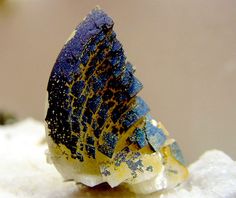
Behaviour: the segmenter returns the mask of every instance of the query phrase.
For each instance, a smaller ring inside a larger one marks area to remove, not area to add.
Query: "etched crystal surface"
[[[176,141],[169,138],[169,134],[162,124],[151,117],[148,105],[137,94],[142,88],[142,83],[135,77],[133,65],[127,61],[121,44],[117,39],[113,27],[113,20],[100,9],[95,8],[74,31],[60,53],[52,70],[48,84],[48,109],[46,118],[47,126],[47,137],[51,159],[56,167],[66,180],[70,180],[90,186],[94,186],[106,182],[112,187],[122,184],[126,185],[133,191],[137,192],[140,187],[148,187],[148,182],[155,183],[153,189],[147,190],[148,192],[173,187],[177,185],[187,178],[188,172],[184,165],[183,157]]]

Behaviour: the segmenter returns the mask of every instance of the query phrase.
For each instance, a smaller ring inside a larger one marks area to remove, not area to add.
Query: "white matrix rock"
[[[134,197],[189,198],[236,198],[236,163],[231,158],[221,151],[213,150],[205,152],[200,159],[189,166],[190,176],[189,180],[184,184],[178,188],[164,193],[162,195],[155,193],[146,196],[136,195],[123,188],[110,189],[106,187],[94,188],[77,187],[73,182],[63,182],[62,178],[53,165],[47,164],[45,156],[46,144],[42,142],[43,138],[45,134],[44,129],[44,124],[31,119],[28,119],[13,125],[5,126],[0,127],[0,154],[1,158],[0,167],[0,198],[34,198],[51,197],[56,198],[97,197]]]

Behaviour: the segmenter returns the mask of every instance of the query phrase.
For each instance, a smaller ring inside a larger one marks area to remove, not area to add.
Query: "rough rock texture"
[[[45,151],[47,148],[43,141],[44,133],[44,124],[31,119],[27,119],[19,123],[12,125],[0,127],[0,154],[1,158],[0,167],[0,197],[8,198],[31,197],[37,198],[46,197],[62,198],[89,197],[148,197],[153,197],[157,198],[159,194],[155,193],[145,196],[141,196],[131,193],[126,189],[121,187],[112,189],[106,186],[102,186],[93,188],[82,187],[78,187],[72,182],[63,182],[61,177],[54,167],[46,162]],[[213,150],[207,152],[200,157],[200,159],[189,166],[190,176],[188,181],[177,189],[163,193],[160,198],[190,198],[197,198],[201,197],[212,198],[236,198],[236,163],[228,156],[221,151]]]

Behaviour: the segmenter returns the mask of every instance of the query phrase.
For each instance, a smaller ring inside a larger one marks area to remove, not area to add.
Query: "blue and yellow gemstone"
[[[46,117],[47,129],[47,138],[51,160],[66,180],[70,180],[90,186],[94,186],[106,182],[112,187],[122,184],[127,185],[133,192],[146,193],[173,187],[186,180],[188,172],[184,165],[183,157],[177,143],[168,137],[168,132],[160,122],[156,122],[150,115],[148,106],[143,99],[136,95],[142,88],[142,84],[134,75],[135,70],[130,62],[126,61],[124,51],[113,30],[113,20],[100,9],[96,7],[74,31],[59,54],[50,76],[47,89],[48,93],[48,108]],[[152,182],[153,188],[149,187]]]

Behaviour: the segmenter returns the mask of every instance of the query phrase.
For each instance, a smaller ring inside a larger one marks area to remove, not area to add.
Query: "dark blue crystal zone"
[[[57,144],[61,143],[71,150],[72,154],[77,154],[78,159],[82,160],[82,154],[76,151],[76,144],[77,144],[80,132],[86,132],[87,124],[91,123],[92,113],[88,107],[82,116],[82,122],[78,124],[78,119],[80,118],[87,96],[82,94],[82,92],[85,88],[85,81],[81,80],[79,81],[75,81],[81,74],[81,69],[80,65],[88,62],[90,54],[96,50],[96,44],[106,38],[106,33],[107,29],[111,29],[113,25],[113,21],[102,10],[96,9],[91,12],[81,24],[76,28],[75,33],[69,41],[65,44],[58,57],[51,73],[47,89],[49,96],[48,98],[49,106],[46,118],[50,131],[50,135],[55,142]],[[91,145],[87,145],[86,148],[88,156],[95,157],[95,148]],[[95,97],[93,102],[90,101],[90,106],[93,111],[95,111],[99,101],[99,97]],[[86,75],[90,77],[96,68],[96,62],[94,62],[94,67],[89,69]],[[99,49],[101,53],[97,55],[93,61],[99,59],[104,59],[103,53],[103,49]],[[67,85],[73,82],[74,81],[71,91]],[[77,136],[71,136],[71,131],[78,133]],[[107,48],[107,45],[111,45],[108,41],[102,46]],[[102,87],[97,84],[93,87]],[[74,97],[78,98],[75,100],[72,98]],[[73,109],[71,104],[73,100]],[[113,38],[115,35],[113,32]],[[86,87],[87,90],[90,87]]]
[[[146,146],[147,144],[148,146],[148,142],[146,138],[145,131],[146,130],[138,128],[134,131],[133,135],[128,138],[131,143],[135,143],[138,147],[140,149]]]
[[[98,39],[102,39],[105,35],[101,32],[101,29],[108,28],[106,29],[112,28],[113,24],[113,22],[111,18],[103,11],[99,9],[94,9],[86,18],[82,23],[77,26],[75,34],[65,45],[61,51],[56,61],[56,63],[53,69],[52,73],[60,74],[60,73],[65,75],[69,77],[71,73],[73,73],[79,69],[79,68],[74,66],[81,64],[79,63],[82,62],[86,62],[86,56],[84,57],[80,57],[81,54],[84,49],[84,45],[93,37],[99,33],[100,33],[100,37],[98,37]],[[96,46],[92,45],[91,45],[89,49],[90,50],[94,48]]]
[[[164,133],[161,128],[157,128],[159,127],[153,125],[150,120],[148,120],[146,121],[145,130],[147,139],[152,148],[156,151],[158,151],[164,144],[167,138],[165,134]]]
[[[149,111],[149,106],[139,97],[135,96],[142,88],[142,84],[134,75],[135,70],[131,64],[127,62],[120,42],[116,38],[116,34],[112,31],[113,21],[101,10],[95,8],[76,29],[75,35],[66,43],[59,55],[51,74],[48,85],[49,101],[49,106],[46,120],[51,131],[50,135],[56,144],[62,143],[70,150],[73,155],[77,155],[77,158],[82,161],[85,158],[76,146],[78,141],[87,143],[81,145],[81,150],[84,149],[89,157],[95,158],[96,154],[96,150],[94,142],[101,138],[103,143],[96,148],[108,157],[112,157],[116,145],[119,140],[119,135],[126,132],[129,128],[141,119],[146,118]],[[153,126],[148,118],[144,127],[134,129],[133,138],[129,140],[136,143],[140,149],[149,143],[154,150],[158,150],[163,144],[166,138],[164,134],[159,128]],[[106,120],[110,117],[113,123],[107,123],[115,125],[116,130],[107,131],[103,131]],[[81,134],[86,134],[89,128],[91,129],[95,139],[88,138],[83,139],[87,135],[81,136]],[[129,103],[130,99],[135,99],[134,106]]]
[[[133,108],[129,111],[122,117],[121,122],[120,120],[122,127],[123,125],[124,130],[126,130],[136,122],[142,117],[146,115],[149,111],[149,107],[147,105],[143,100],[142,98],[138,97],[137,98],[137,106]]]
[[[127,138],[127,141],[128,143],[137,145],[139,149],[140,149],[148,145],[150,145],[152,149],[152,150],[157,151],[163,146],[167,138],[162,129],[157,127],[158,126],[153,125],[152,120],[152,118],[150,114],[146,114],[145,117],[144,121],[144,125],[136,128],[131,136]]]
[[[174,159],[177,159],[180,163],[185,165],[185,161],[181,151],[178,144],[176,143],[178,142],[175,142],[170,145],[172,155],[176,158]]]
[[[116,135],[111,132],[109,133],[103,134],[103,137],[102,138],[104,142],[104,144],[98,146],[98,150],[110,158],[111,158],[114,152],[115,147],[117,143],[118,139],[117,135]]]

